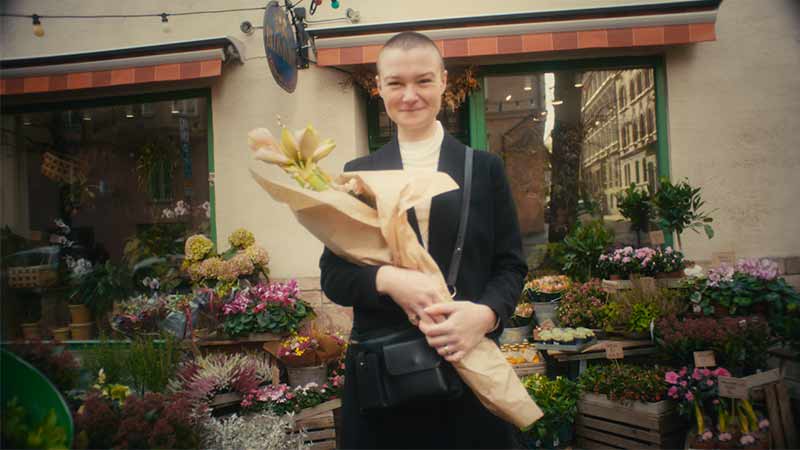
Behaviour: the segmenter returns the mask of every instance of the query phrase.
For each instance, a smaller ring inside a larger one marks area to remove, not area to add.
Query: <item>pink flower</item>
[[[702,439],[703,441],[707,441],[712,439],[713,438],[713,434],[711,431],[707,430],[702,434],[701,440]]]
[[[631,258],[626,256],[622,260],[623,263],[629,263],[631,260]]]
[[[287,393],[286,395],[286,399],[290,400],[294,398],[296,396],[292,393]]]
[[[731,373],[727,370],[725,368],[719,367],[713,371],[713,375],[718,377],[722,376],[726,377],[730,377]]]
[[[680,384],[682,387],[686,387],[687,386],[687,382],[685,381],[681,381]]]
[[[678,383],[678,374],[673,371],[672,371],[665,373],[665,381],[673,385]]]
[[[702,376],[709,377],[707,376],[711,375],[711,371],[709,369],[705,368],[700,372],[704,375]]]
[[[769,420],[765,419],[762,419],[758,424],[759,429],[764,430],[768,428],[769,428],[770,424]]]
[[[692,401],[694,400],[694,396],[691,392],[687,392],[685,395],[686,400],[688,401]]]
[[[679,374],[682,378],[683,377],[687,374],[687,369],[686,367],[682,367],[679,372]]]
[[[740,439],[740,443],[743,445],[749,445],[755,443],[756,439],[753,436],[749,434],[744,434]]]
[[[696,380],[700,380],[703,378],[699,369],[695,368],[692,375],[692,378]]]
[[[668,391],[668,395],[672,398],[677,399],[678,397],[678,388],[675,386],[671,386]]]
[[[713,381],[709,379],[709,380],[706,381],[707,385],[709,386],[713,386],[714,382]]]

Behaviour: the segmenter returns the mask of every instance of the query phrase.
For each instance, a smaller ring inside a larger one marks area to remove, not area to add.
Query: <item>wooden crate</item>
[[[577,447],[586,449],[609,448],[636,449],[641,448],[675,448],[683,446],[684,432],[684,425],[678,415],[674,403],[667,401],[652,403],[635,402],[625,404],[609,400],[603,395],[584,394],[579,402],[576,423]]]
[[[8,283],[11,288],[40,288],[52,286],[58,281],[58,274],[52,265],[40,265],[38,266],[12,267],[8,269]]]
[[[311,450],[328,450],[337,448],[336,429],[336,411],[341,408],[341,399],[334,399],[314,407],[303,410],[298,413],[294,416],[295,422],[293,431],[296,432],[302,429],[306,432],[306,443],[310,445]]]

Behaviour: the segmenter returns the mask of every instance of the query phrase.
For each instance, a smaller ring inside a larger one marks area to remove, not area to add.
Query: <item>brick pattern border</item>
[[[0,79],[0,95],[13,95],[51,92],[156,82],[184,80],[221,76],[222,61],[218,59],[210,60],[118,69],[105,71],[81,72],[53,75],[10,78]]]
[[[435,41],[445,58],[485,56],[560,51],[599,48],[623,48],[687,44],[716,40],[715,23],[698,23],[692,24],[627,28],[601,29],[594,30],[483,37],[440,40]],[[321,48],[317,50],[317,65],[322,66],[330,66],[364,64],[376,62],[381,45],[332,48]]]

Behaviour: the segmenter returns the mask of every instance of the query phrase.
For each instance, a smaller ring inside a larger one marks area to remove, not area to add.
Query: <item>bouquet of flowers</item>
[[[276,355],[279,360],[289,367],[306,367],[327,364],[340,358],[345,349],[346,343],[343,337],[339,334],[335,332],[320,332],[313,330],[309,333],[303,334],[296,333],[281,343],[277,350]]]
[[[296,181],[299,187],[261,177],[251,170],[252,176],[276,201],[287,204],[301,224],[337,255],[359,265],[390,264],[427,273],[436,277],[440,302],[452,301],[443,275],[436,262],[419,242],[407,218],[408,209],[439,194],[457,189],[458,185],[444,172],[411,175],[403,171],[373,171],[345,173],[335,179],[329,176],[319,167],[318,162],[332,151],[335,145],[331,140],[321,140],[312,126],[293,133],[283,126],[279,142],[267,129],[261,128],[249,132],[248,144],[256,159],[279,167]],[[484,405],[495,414],[521,428],[527,428],[542,416],[542,412],[532,400],[498,347],[485,337],[470,353],[454,365],[455,369]]]

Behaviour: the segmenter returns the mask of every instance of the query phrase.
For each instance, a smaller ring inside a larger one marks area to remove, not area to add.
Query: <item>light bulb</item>
[[[171,32],[171,27],[166,13],[161,13],[161,18],[162,32],[167,33]]]
[[[509,94],[505,97],[505,101],[510,101],[512,97],[512,96],[513,95]]]
[[[44,36],[45,32],[40,20],[40,16],[39,16],[35,14],[32,16],[33,30],[33,34],[38,37],[40,37]]]

